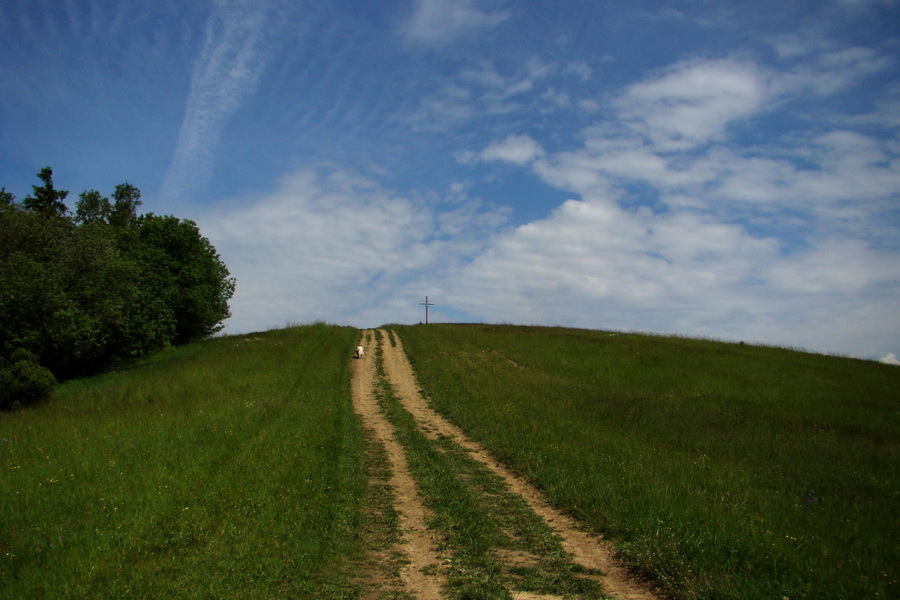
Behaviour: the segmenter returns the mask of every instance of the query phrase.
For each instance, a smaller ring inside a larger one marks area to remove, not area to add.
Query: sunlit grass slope
[[[709,341],[562,329],[503,326],[430,325],[395,328],[435,405],[494,452],[545,489],[554,502],[615,541],[623,556],[683,598],[747,599],[772,598],[897,598],[900,556],[900,368],[864,361]]]
[[[358,502],[364,485],[361,432],[350,405],[348,360],[360,333],[357,329],[315,325],[246,336],[219,338],[174,350],[130,371],[68,383],[47,404],[0,418],[0,598],[339,598],[348,588],[340,560],[357,552]]]

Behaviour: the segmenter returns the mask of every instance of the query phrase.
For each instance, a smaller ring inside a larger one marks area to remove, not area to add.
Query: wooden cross
[[[419,303],[420,305],[424,305],[425,307],[425,313],[426,317],[425,319],[425,323],[428,324],[428,310],[429,306],[433,306],[434,304],[429,302],[427,295],[424,302]]]

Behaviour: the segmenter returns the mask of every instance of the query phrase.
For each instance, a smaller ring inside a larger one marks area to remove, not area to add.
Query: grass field
[[[765,598],[897,598],[898,590],[900,503],[900,369],[872,362],[708,341],[557,329],[502,326],[433,325],[396,328],[424,386],[437,408],[546,491],[555,503],[616,542],[623,556],[682,598],[752,599]]]
[[[394,326],[436,407],[549,495],[554,503],[615,542],[624,557],[682,599],[897,598],[900,557],[900,368],[863,361],[707,341],[561,329],[502,326]],[[354,598],[360,592],[355,572],[373,528],[386,548],[397,535],[385,503],[389,492],[364,480],[374,458],[350,404],[348,361],[360,333],[353,328],[314,325],[250,335],[219,338],[169,351],[131,370],[64,384],[49,403],[0,417],[0,598]],[[410,462],[456,566],[449,583],[452,597],[493,598],[511,581],[538,592],[593,595],[548,534],[514,499],[498,493],[496,481],[448,440],[428,445],[385,387],[380,398],[410,454]],[[494,558],[510,529],[519,531],[509,549],[544,557],[538,565],[503,571]]]
[[[220,338],[170,351],[133,370],[64,384],[49,403],[22,412],[0,414],[0,598],[339,598],[349,593],[351,576],[345,565],[362,551],[357,533],[364,480],[362,434],[349,402],[349,353],[360,335],[357,329],[315,325],[246,336]]]

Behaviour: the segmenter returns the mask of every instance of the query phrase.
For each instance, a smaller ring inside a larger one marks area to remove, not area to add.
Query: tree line
[[[171,346],[202,339],[220,331],[230,314],[228,305],[236,283],[209,240],[202,236],[195,222],[170,216],[137,213],[142,192],[127,182],[116,186],[110,198],[93,189],[80,193],[73,214],[64,203],[69,192],[55,188],[52,169],[46,166],[37,175],[41,183],[33,186],[33,193],[20,202],[4,188],[0,189],[0,408],[8,409],[36,402],[49,394],[58,381],[100,372]]]

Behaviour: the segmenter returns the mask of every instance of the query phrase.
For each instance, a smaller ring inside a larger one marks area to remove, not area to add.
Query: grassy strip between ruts
[[[510,599],[512,590],[551,594],[574,599],[604,598],[597,583],[569,560],[552,530],[528,508],[524,500],[509,492],[501,479],[471,457],[451,439],[428,440],[418,428],[411,415],[402,408],[386,381],[380,347],[377,353],[379,382],[377,388],[379,401],[396,430],[398,439],[405,449],[410,467],[433,518],[430,524],[439,534],[444,543],[438,550],[446,559],[449,597],[461,599]]]
[[[350,403],[347,362],[360,333],[356,329],[314,325],[250,335],[219,338],[172,350],[133,370],[68,383],[45,405],[0,417],[0,598],[336,598],[346,596],[354,586],[344,560],[360,556],[360,501],[364,488],[363,437]]]
[[[624,556],[682,598],[756,599],[761,598],[889,598],[898,596],[900,460],[898,413],[900,369],[876,363],[769,348],[697,340],[551,328],[434,325],[394,327],[435,406],[498,456],[546,491],[554,503],[614,541]]]

